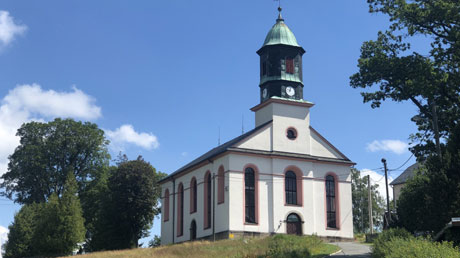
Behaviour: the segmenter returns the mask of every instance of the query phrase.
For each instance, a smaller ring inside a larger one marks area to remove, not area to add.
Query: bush
[[[386,242],[390,241],[395,238],[401,239],[403,239],[401,240],[415,238],[409,232],[403,229],[397,228],[392,228],[394,229],[389,229],[384,231],[378,235],[378,237],[372,242],[374,243],[373,250],[373,257],[385,257],[384,255],[384,251],[385,251],[387,247],[385,247]]]
[[[320,247],[323,241],[316,236],[301,237],[289,235],[275,235],[271,240],[270,238],[269,249],[265,256],[268,257],[287,257],[291,258],[302,257],[312,257],[311,252]]]
[[[383,244],[381,256],[375,256],[374,252],[372,257],[399,258],[409,258],[413,257],[422,258],[440,257],[445,258],[456,258],[460,257],[460,252],[458,248],[455,248],[451,242],[441,242],[443,243],[432,242],[425,239],[413,238],[406,239],[395,237],[388,241]]]

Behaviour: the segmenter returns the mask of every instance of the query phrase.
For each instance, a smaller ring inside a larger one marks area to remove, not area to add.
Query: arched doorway
[[[286,223],[287,231],[286,229],[287,234],[302,235],[302,223],[300,218],[297,214],[293,213],[290,213],[287,218]]]
[[[190,239],[191,241],[196,240],[196,224],[195,220],[192,220],[190,227]]]

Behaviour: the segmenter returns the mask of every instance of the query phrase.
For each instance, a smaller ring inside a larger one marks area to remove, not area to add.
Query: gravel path
[[[355,242],[334,242],[330,244],[333,244],[338,246],[343,250],[338,253],[331,256],[331,257],[338,258],[370,258],[371,250],[370,251],[370,246]]]

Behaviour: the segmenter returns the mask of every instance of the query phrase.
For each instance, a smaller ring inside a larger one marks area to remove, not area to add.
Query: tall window
[[[224,192],[225,184],[225,180],[224,169],[222,166],[219,168],[218,175],[218,202],[219,204],[224,202],[225,198],[225,190]]]
[[[181,183],[178,188],[178,206],[177,211],[178,209],[177,224],[177,234],[178,236],[182,236],[183,234],[183,226],[184,208],[184,193],[183,184]]]
[[[169,191],[167,188],[164,195],[163,206],[163,211],[164,221],[169,221]]]
[[[197,211],[197,183],[195,177],[193,177],[190,184],[190,213],[193,213]]]
[[[204,187],[205,189],[204,194],[205,196],[204,201],[204,228],[209,228],[211,225],[211,204],[212,206],[211,199],[211,185],[211,174],[209,173],[207,173],[205,177]]]
[[[333,176],[329,175],[326,178],[326,200],[327,220],[327,227],[330,228],[337,228],[336,217],[336,197],[335,180]]]
[[[255,193],[255,170],[249,167],[245,169],[244,179],[245,181],[245,222],[250,223],[256,223],[255,204],[256,200],[254,199],[256,198]]]
[[[292,171],[288,171],[285,175],[285,193],[286,203],[289,204],[297,205],[297,187],[296,174]]]
[[[286,59],[286,73],[293,74],[294,74],[294,60],[292,59]]]

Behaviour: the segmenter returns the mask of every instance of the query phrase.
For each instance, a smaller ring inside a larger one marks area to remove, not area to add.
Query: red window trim
[[[286,206],[303,207],[303,174],[301,169],[296,166],[292,165],[287,167],[284,171],[283,176],[284,176],[283,191],[284,205]],[[297,197],[297,203],[296,205],[292,204],[287,204],[286,201],[285,187],[286,179],[286,174],[289,170],[295,173],[296,177]]]
[[[208,189],[207,179],[209,175],[211,178],[211,188],[212,186],[212,179],[210,171],[208,170],[205,174],[204,179],[203,186],[204,184],[204,189],[203,193],[204,193],[203,203],[204,203],[203,207],[204,213],[203,215],[204,221],[203,225],[205,230],[211,227],[212,222],[208,224],[208,209],[212,208],[210,207],[208,207],[208,201],[207,199],[208,195],[208,191],[211,191],[211,189]],[[211,206],[212,204],[212,196],[211,198]]]
[[[177,231],[177,235],[178,237],[183,236],[184,232],[183,218],[184,212],[183,197],[186,196],[182,193],[184,193],[184,188],[182,183],[180,183],[178,187],[177,194],[178,199],[177,206]]]
[[[328,172],[324,177],[324,197],[325,225],[326,230],[340,230],[341,226],[340,221],[340,197],[339,186],[338,181],[339,183],[338,176],[333,172]],[[326,185],[326,180],[327,176],[331,176],[334,178],[335,196],[335,204],[336,210],[335,214],[336,220],[336,228],[334,228],[328,227],[327,222],[327,195],[326,190],[327,192]]]
[[[169,208],[170,203],[169,196],[169,189],[166,189],[165,192],[163,203],[164,208],[163,212],[164,218],[163,217],[164,222],[170,221],[169,220],[169,212],[170,206]]]
[[[222,166],[220,166],[218,172],[218,204],[221,204],[225,202],[225,174],[224,167]]]
[[[199,206],[195,202],[199,201],[198,200],[195,195],[195,193],[194,193],[198,185],[195,177],[192,177],[191,181],[190,182],[190,214],[196,213],[197,211],[197,206]],[[196,194],[197,194],[197,192],[196,190]]]
[[[259,170],[257,166],[253,164],[248,164],[244,166],[243,171],[243,181],[242,179],[243,185],[243,224],[246,225],[258,225],[259,223],[259,185]],[[255,180],[255,219],[256,223],[252,223],[246,222],[245,215],[246,209],[245,200],[246,202],[245,193],[245,182],[244,178],[245,172],[248,167],[252,168],[254,170],[255,176],[254,174]]]

